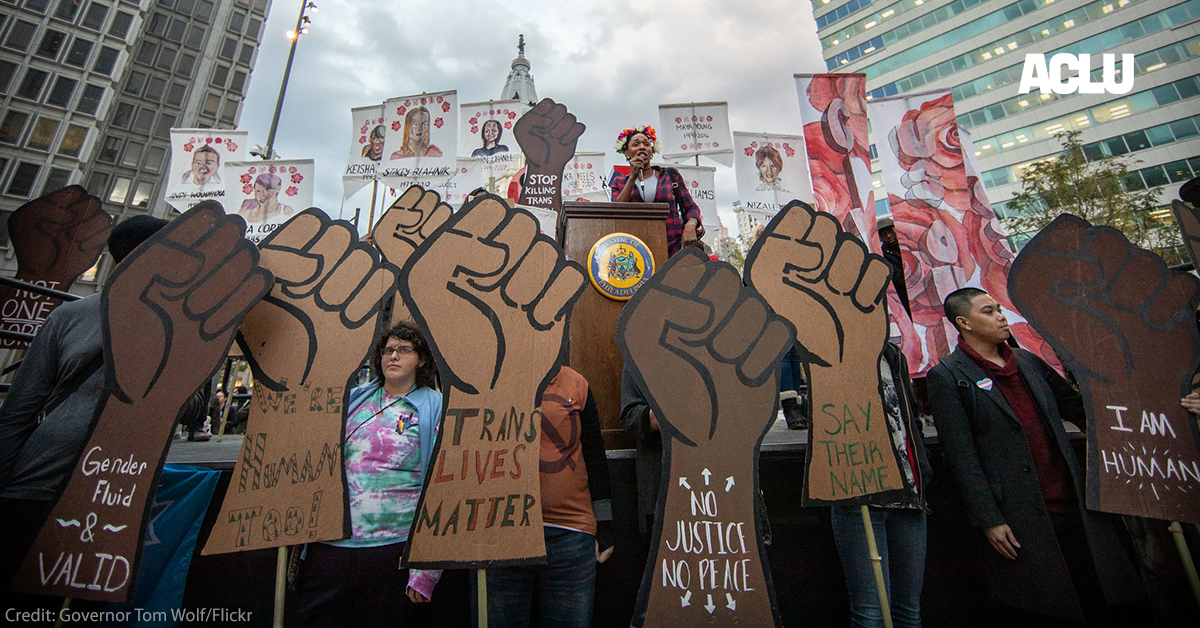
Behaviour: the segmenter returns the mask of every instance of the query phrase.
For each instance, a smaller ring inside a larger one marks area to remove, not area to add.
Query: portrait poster
[[[577,201],[608,202],[610,198],[606,180],[603,175],[605,171],[604,152],[584,152],[575,154],[564,167],[562,193],[563,201]]]
[[[171,161],[165,191],[165,200],[178,211],[185,211],[202,200],[215,200],[223,203],[227,188],[223,179],[222,164],[232,161],[243,161],[246,155],[247,132],[211,129],[171,129]]]
[[[505,184],[524,164],[524,156],[512,133],[516,122],[530,107],[517,100],[505,100],[461,104],[460,109],[460,126],[458,155],[481,159],[484,181],[494,177],[498,185],[502,180]],[[494,193],[504,193],[498,188]]]
[[[868,134],[868,122],[864,74],[795,74],[808,163],[816,209],[832,214],[845,231],[865,242],[872,253],[883,254],[877,231],[875,202]],[[887,288],[887,309],[901,333],[901,347],[909,362],[911,371],[916,375],[921,356],[919,344],[912,329],[912,323],[893,285]]]
[[[995,297],[1006,311],[1010,328],[1020,344],[1056,367],[1059,363],[1052,350],[1034,331],[1008,298],[1007,277],[1014,257],[972,164],[974,154],[957,127],[951,93],[947,90],[873,100],[868,106],[876,133],[879,160],[904,264],[912,315],[912,328],[900,330],[913,375],[923,374],[956,348],[958,332],[944,316],[943,302],[950,293],[962,287],[979,287]]]
[[[485,182],[483,175],[483,160],[475,158],[459,158],[457,162],[457,167],[447,176],[442,176],[423,178],[414,178],[400,182],[400,186],[389,190],[390,196],[395,197],[414,185],[437,192],[443,202],[456,209],[464,203],[471,192],[483,186]]]
[[[751,213],[760,224],[767,224],[782,207],[792,200],[799,200],[810,204],[814,203],[805,154],[803,136],[762,133],[734,132],[733,139],[735,148],[734,161],[739,199],[742,208]]]
[[[704,230],[703,240],[711,246],[719,236],[722,226],[718,215],[715,194],[715,167],[687,165],[673,165],[687,183],[688,191],[701,210]]]
[[[352,124],[351,145],[347,165],[343,176],[344,198],[348,198],[354,194],[376,178],[378,166],[382,160],[387,129],[384,124],[383,105],[351,108]]]
[[[455,91],[392,98],[384,102],[384,121],[387,131],[378,179],[393,181],[404,178],[421,178],[433,176],[448,176],[456,166],[457,130],[457,100]],[[401,186],[388,183],[393,187]]]
[[[658,135],[662,149],[661,158],[671,161],[678,161],[699,155],[704,155],[725,166],[732,166],[733,147],[728,116],[728,102],[704,102],[697,103],[663,104],[659,106],[660,124]]]
[[[246,238],[257,244],[278,226],[300,211],[313,205],[314,160],[278,160],[274,161],[256,161],[228,162],[225,166],[224,177],[229,183],[224,207],[227,213],[235,213],[245,219],[247,224]]]

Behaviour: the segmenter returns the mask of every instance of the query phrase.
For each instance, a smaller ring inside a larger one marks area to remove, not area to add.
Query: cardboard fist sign
[[[794,330],[751,288],[743,287],[736,271],[727,263],[711,263],[700,251],[688,247],[669,260],[627,303],[617,325],[617,342],[640,390],[648,398],[663,433],[664,464],[655,535],[641,586],[635,616],[647,626],[738,625],[757,626],[778,625],[766,556],[761,544],[755,508],[759,443],[776,417],[780,359],[795,339]]]
[[[1087,500],[1090,509],[1200,524],[1200,435],[1195,418],[1179,406],[1179,399],[1190,392],[1192,379],[1200,363],[1200,337],[1194,316],[1200,301],[1200,280],[1189,274],[1168,269],[1160,257],[1131,244],[1119,231],[1108,227],[1094,227],[1074,215],[1061,215],[1024,246],[1014,263],[1009,278],[1009,294],[1014,304],[1062,358],[1081,385],[1088,417]]]

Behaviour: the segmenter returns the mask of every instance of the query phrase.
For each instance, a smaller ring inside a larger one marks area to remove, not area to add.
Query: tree
[[[1081,217],[1094,225],[1105,225],[1121,230],[1130,241],[1143,248],[1155,251],[1170,265],[1184,262],[1177,226],[1158,221],[1149,214],[1159,207],[1160,188],[1141,189],[1140,176],[1137,185],[1125,185],[1126,180],[1137,176],[1131,166],[1139,162],[1126,157],[1103,155],[1090,159],[1085,156],[1079,130],[1058,135],[1063,151],[1059,154],[1028,165],[1022,174],[1022,192],[1016,194],[1008,203],[1004,225],[1011,234],[1036,233],[1061,214],[1068,213]]]

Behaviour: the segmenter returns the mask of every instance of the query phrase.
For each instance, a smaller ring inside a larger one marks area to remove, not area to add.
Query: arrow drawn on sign
[[[714,612],[716,607],[713,603],[711,594],[707,594],[707,604],[703,607],[711,614]]]
[[[686,607],[690,606],[690,599],[692,594],[689,590],[684,596],[681,596],[681,603],[682,607]]]
[[[705,485],[709,485],[709,481],[711,473],[706,467],[702,472],[703,477],[704,475]]]
[[[685,487],[686,488],[690,490],[691,488],[687,481],[687,477],[680,477],[679,480],[679,486]]]
[[[725,488],[725,492],[728,493],[735,484],[734,477],[730,475],[726,480],[727,482]]]
[[[727,602],[726,607],[732,611],[736,611],[736,601],[732,597],[731,593],[726,593]]]

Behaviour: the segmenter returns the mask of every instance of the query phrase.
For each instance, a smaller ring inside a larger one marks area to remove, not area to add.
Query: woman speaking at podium
[[[690,195],[685,180],[675,168],[650,166],[651,157],[659,150],[655,129],[648,126],[624,129],[618,136],[615,146],[617,152],[624,155],[630,164],[630,176],[614,171],[610,184],[614,202],[647,202],[668,203],[671,212],[666,220],[668,255],[672,256],[683,246],[698,245],[703,231],[701,211]]]

